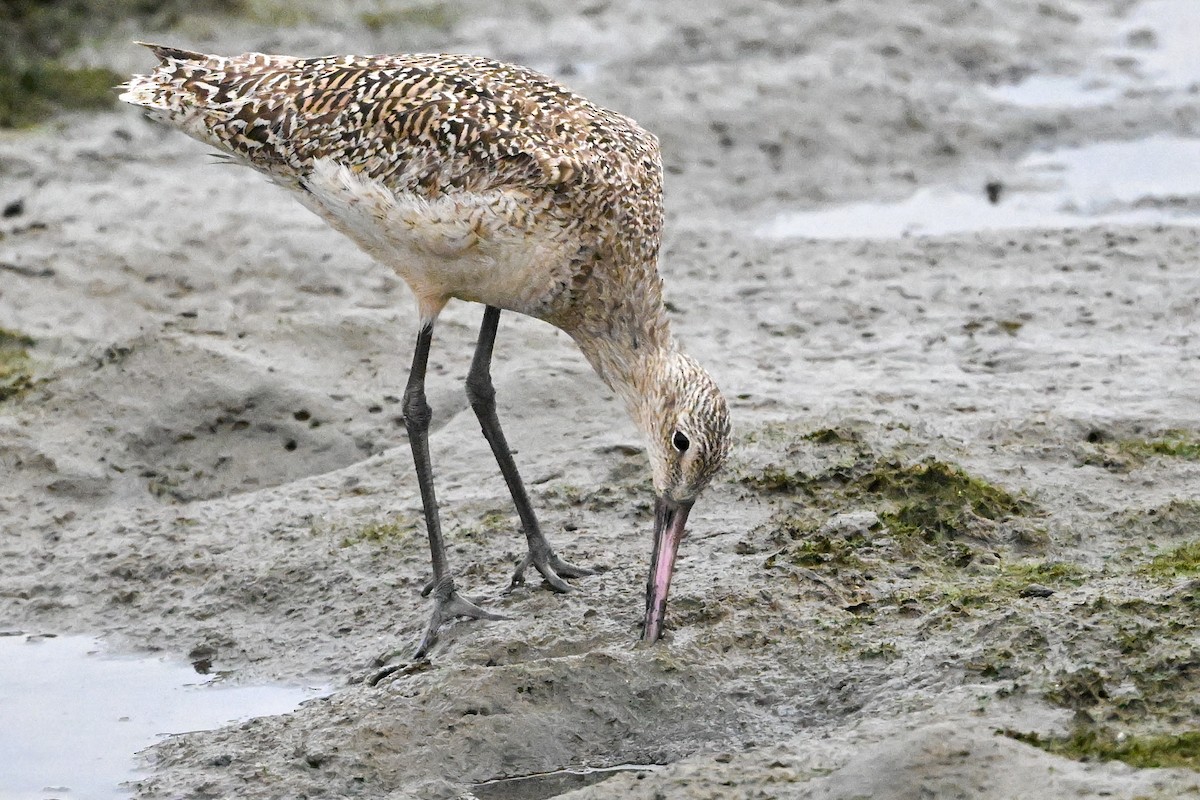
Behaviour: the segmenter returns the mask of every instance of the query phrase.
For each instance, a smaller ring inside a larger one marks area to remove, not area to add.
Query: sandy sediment
[[[411,647],[424,623],[428,553],[399,405],[417,320],[405,286],[250,171],[211,164],[203,146],[124,111],[75,117],[0,137],[0,203],[22,199],[22,211],[0,221],[0,327],[31,336],[35,387],[0,405],[0,616],[5,628],[101,634],[117,647],[211,659],[235,681],[330,680],[337,691],[290,714],[170,739],[149,751],[135,797],[453,797],[495,778],[590,766],[666,764],[661,770],[620,772],[569,797],[1177,797],[1200,789],[1195,772],[1066,758],[996,732],[1056,736],[1084,730],[1146,742],[1191,731],[1196,710],[1194,564],[1184,558],[1200,524],[1197,228],[1172,226],[1000,231],[889,240],[766,239],[757,232],[775,214],[857,200],[902,198],[919,186],[949,185],[981,192],[1032,150],[1195,130],[1200,106],[1187,90],[1130,91],[1103,107],[1023,108],[999,103],[983,89],[1037,73],[1134,75],[1129,54],[1107,55],[1126,3],[939,0],[907,8],[848,0],[816,4],[603,3],[567,8],[474,6],[436,18],[397,8],[371,18],[319,9],[287,26],[192,17],[153,37],[208,51],[471,51],[536,65],[660,134],[667,166],[669,218],[663,265],[677,334],[730,395],[739,440],[729,468],[696,507],[674,587],[666,642],[637,648],[653,498],[643,449],[631,424],[564,334],[530,319],[503,317],[494,372],[503,421],[550,539],[568,559],[600,568],[566,596],[533,585],[502,592],[524,546],[505,490],[461,390],[481,310],[452,303],[437,329],[429,384],[433,456],[453,567],[466,589],[512,619],[450,626],[429,667],[367,682],[393,652]],[[121,68],[148,66],[121,43],[93,47]]]

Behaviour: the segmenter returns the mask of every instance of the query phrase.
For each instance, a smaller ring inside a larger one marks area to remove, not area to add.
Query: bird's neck
[[[659,386],[676,346],[664,317],[661,327],[653,327],[638,331],[626,331],[624,335],[576,338],[582,352],[603,381],[621,397],[630,416],[639,427],[644,427],[643,422],[648,404],[660,396]]]
[[[629,259],[635,266],[622,270],[605,271],[593,276],[586,301],[575,305],[575,313],[555,323],[572,336],[589,362],[604,382],[622,397],[630,413],[639,424],[646,398],[656,395],[666,364],[677,348],[671,333],[661,289],[661,281],[653,258],[640,263],[635,259]]]

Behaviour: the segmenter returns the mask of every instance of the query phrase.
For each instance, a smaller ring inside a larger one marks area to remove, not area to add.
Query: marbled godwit
[[[446,563],[428,447],[430,412],[423,387],[435,320],[451,297],[485,304],[484,318],[466,385],[468,396],[512,495],[529,547],[512,578],[517,584],[531,563],[554,590],[569,591],[568,579],[589,573],[558,558],[542,533],[497,418],[490,365],[501,308],[543,319],[568,333],[603,380],[619,394],[646,439],[657,502],[643,639],[653,641],[661,635],[674,562],[691,506],[726,458],[731,440],[727,404],[709,374],[679,350],[669,331],[657,268],[662,212],[661,164],[656,138],[620,114],[598,107],[534,71],[473,56],[433,55],[301,58],[253,53],[226,58],[148,44],[161,63],[150,75],[132,77],[120,97],[292,189],[302,203],[406,280],[419,305],[420,325],[403,406],[431,548],[433,612],[416,654],[426,655],[443,623],[455,617],[497,618],[460,595]]]

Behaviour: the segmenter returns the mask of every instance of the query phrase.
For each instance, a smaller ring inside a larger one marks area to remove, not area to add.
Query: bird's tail
[[[160,45],[139,42],[150,49],[161,61],[150,74],[133,76],[120,87],[119,100],[148,109],[152,116],[184,128],[206,104],[203,89],[212,89],[211,82],[205,79],[221,69],[228,59]]]
[[[291,106],[291,99],[286,87],[291,69],[297,61],[295,57],[248,53],[231,57],[209,55],[161,45],[145,44],[159,58],[160,64],[148,74],[134,76],[120,88],[120,100],[146,109],[152,117],[176,127],[189,135],[270,174],[288,159],[279,147],[280,139],[277,128]]]

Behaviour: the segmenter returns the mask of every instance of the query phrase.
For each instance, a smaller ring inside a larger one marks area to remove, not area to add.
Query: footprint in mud
[[[344,431],[321,425],[320,415],[296,403],[296,399],[271,390],[263,390],[245,397],[196,398],[196,403],[180,409],[167,425],[153,424],[131,435],[128,453],[138,464],[139,476],[145,479],[152,494],[185,501],[223,496],[282,484],[298,479],[335,470],[365,458],[369,453]]]
[[[103,459],[111,473],[136,483],[162,499],[183,502],[213,498],[275,486],[345,467],[372,455],[396,426],[361,398],[329,394],[297,377],[262,368],[254,363],[171,339],[146,339],[133,342],[122,359],[61,379],[55,386],[61,396],[82,395],[83,402],[72,404],[77,412],[86,416],[105,452]]]

